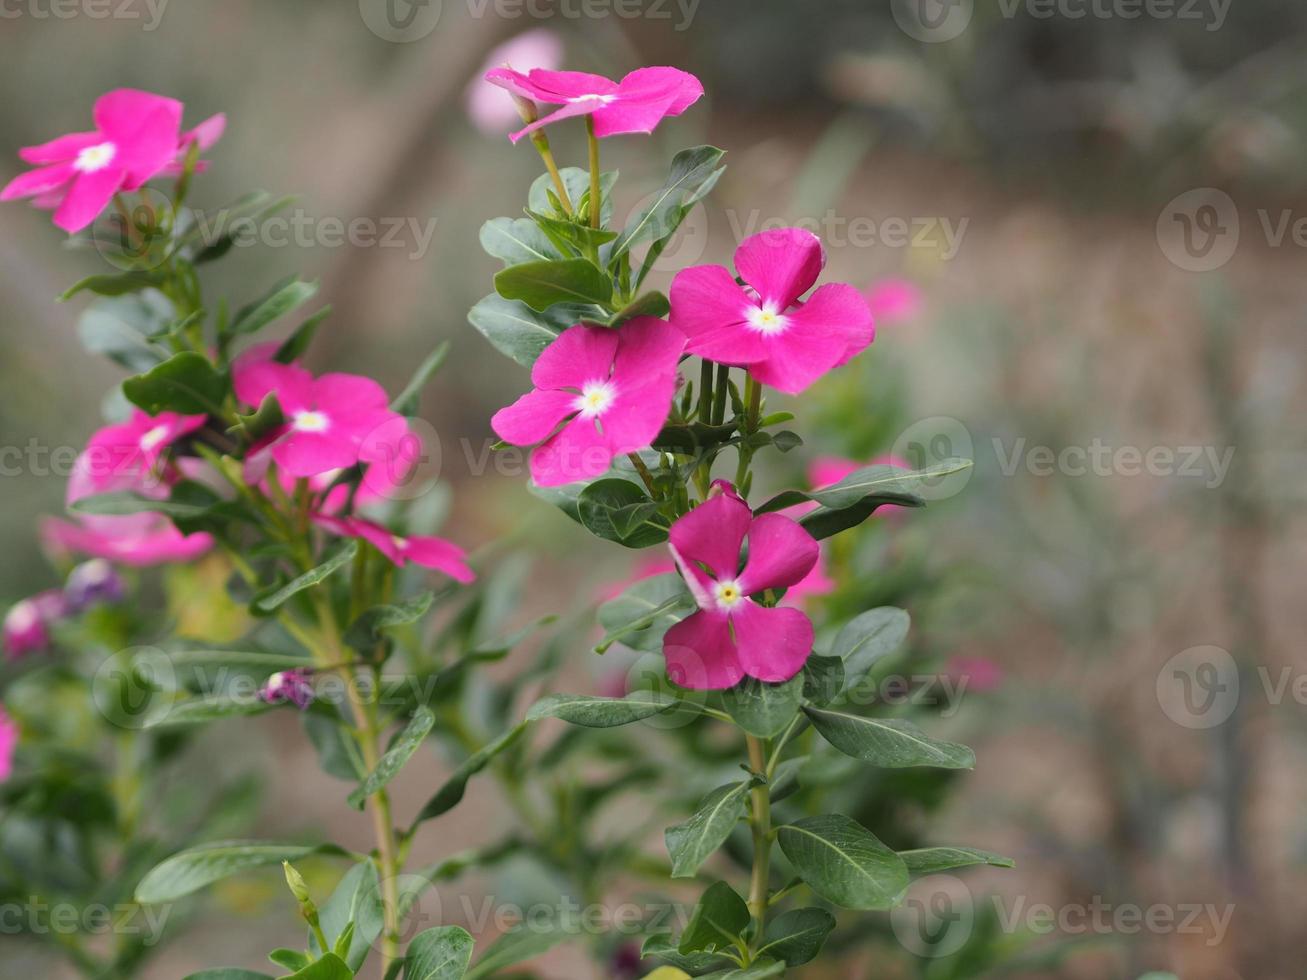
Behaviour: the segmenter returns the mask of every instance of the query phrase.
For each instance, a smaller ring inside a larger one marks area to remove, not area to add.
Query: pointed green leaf
[[[584,258],[530,262],[509,267],[494,275],[495,291],[505,299],[523,302],[536,311],[543,311],[556,304],[589,304],[606,305],[612,298],[613,285],[608,275]]]
[[[466,974],[464,980],[479,980],[490,976],[505,968],[541,955],[569,938],[568,934],[561,931],[545,932],[527,928],[520,928],[504,935],[489,947],[473,967]]]
[[[376,767],[360,787],[349,795],[348,803],[357,810],[363,811],[367,799],[392,781],[421,745],[435,724],[435,715],[424,706],[418,708],[409,723],[395,743],[378,762]]]
[[[461,764],[417,815],[412,826],[445,813],[461,802],[471,777],[482,771],[494,758],[512,745],[522,734],[527,726],[526,722],[522,722],[470,756]]]
[[[726,840],[744,813],[750,786],[748,781],[720,786],[706,797],[692,816],[684,823],[667,828],[665,832],[665,842],[672,861],[672,877],[693,877],[699,868]]]
[[[690,707],[688,703],[651,691],[636,691],[621,699],[588,696],[550,695],[539,701],[528,710],[526,721],[536,721],[546,718],[557,718],[574,725],[593,728],[606,728],[627,725],[679,707]]]
[[[256,332],[282,316],[293,311],[316,295],[319,287],[317,282],[301,281],[293,277],[277,284],[264,296],[243,308],[237,313],[231,324],[231,332],[235,334],[248,334]]]
[[[221,415],[223,402],[227,392],[227,380],[202,354],[192,351],[184,351],[174,355],[143,374],[125,380],[122,385],[123,393],[130,402],[153,416],[168,411],[184,414],[204,414]]]
[[[536,261],[551,261],[562,257],[547,237],[533,221],[527,218],[514,219],[506,217],[499,217],[486,222],[481,228],[480,239],[482,247],[489,255],[500,260],[507,266]]]
[[[779,735],[795,718],[801,702],[803,687],[803,678],[801,674],[788,681],[778,684],[765,683],[748,677],[737,686],[721,693],[725,709],[746,732],[759,738],[770,738]]]
[[[906,638],[910,628],[910,617],[906,611],[893,607],[878,607],[860,614],[846,624],[836,636],[830,651],[831,656],[844,660],[845,687],[859,682],[876,662],[900,648]]]
[[[1010,869],[1016,865],[1013,860],[987,851],[962,847],[932,847],[899,852],[899,856],[903,861],[914,878],[972,866],[986,865]]]
[[[934,740],[906,720],[871,718],[807,706],[803,710],[819,733],[830,743],[846,754],[882,768],[905,768],[921,766],[950,769],[969,769],[975,766],[974,752],[964,745]]]
[[[805,883],[821,896],[841,907],[868,910],[883,910],[896,906],[909,884],[908,870],[902,859],[853,819],[839,814],[830,814],[806,819],[778,828],[777,839],[783,851]]]
[[[334,845],[305,845],[259,841],[234,840],[215,842],[184,850],[166,859],[150,871],[136,887],[135,900],[143,904],[159,904],[176,900],[232,875],[263,866],[297,860],[311,854],[343,854],[342,850]]]
[[[786,912],[767,923],[763,945],[758,950],[758,955],[783,961],[788,967],[797,967],[812,961],[817,957],[827,937],[837,924],[834,916],[824,909],[814,908],[801,908]]]
[[[425,930],[416,936],[408,946],[403,976],[405,980],[462,980],[470,963],[474,945],[471,935],[464,929],[454,926],[444,926]]]
[[[263,613],[272,613],[289,599],[300,592],[318,585],[354,559],[358,549],[358,542],[351,540],[341,544],[319,565],[294,579],[285,585],[255,599],[253,605],[256,610]]]
[[[724,882],[715,882],[702,895],[678,943],[678,949],[681,953],[706,952],[732,948],[740,940],[743,933],[748,927],[751,919],[748,907],[742,898]]]

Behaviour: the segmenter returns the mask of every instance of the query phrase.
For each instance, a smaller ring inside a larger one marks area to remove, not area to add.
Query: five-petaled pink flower
[[[119,191],[133,191],[174,164],[183,143],[180,131],[183,107],[179,101],[143,91],[121,88],[99,97],[94,108],[95,130],[67,135],[20,151],[21,159],[38,167],[12,180],[0,193],[0,201],[35,196],[37,205],[55,208],[54,224],[72,234],[92,224]],[[195,139],[208,139],[216,129],[213,119],[196,131]]]
[[[0,707],[0,782],[6,781],[12,773],[13,759],[20,734],[18,726]]]
[[[147,477],[153,474],[165,451],[177,440],[203,426],[207,417],[203,415],[182,415],[166,411],[155,416],[135,408],[128,421],[102,428],[92,436],[86,449],[87,464],[92,485],[98,491],[122,477]]]
[[[491,427],[504,441],[521,446],[541,443],[530,456],[532,478],[541,486],[555,486],[599,476],[608,470],[615,456],[644,449],[652,443],[669,415],[677,383],[676,366],[685,344],[685,336],[666,322],[652,317],[638,317],[615,329],[577,324],[565,331],[544,350],[531,369],[535,389],[494,415]]]
[[[553,122],[577,116],[592,115],[596,136],[601,137],[631,133],[651,133],[665,117],[680,115],[703,95],[703,86],[695,76],[672,67],[648,67],[634,70],[617,83],[602,76],[577,71],[553,71],[537,68],[525,74],[502,66],[485,73],[486,80],[522,98],[563,107],[509,136],[513,142]]]
[[[849,284],[825,284],[804,300],[799,300],[815,283],[825,264],[825,252],[817,236],[801,228],[784,228],[758,233],[744,240],[735,253],[735,266],[748,288],[741,287],[725,267],[714,265],[692,267],[679,272],[671,285],[671,322],[689,336],[688,351],[711,361],[747,367],[755,379],[790,394],[799,393],[830,370],[845,363],[873,341],[874,323],[866,299]]]
[[[873,284],[866,293],[866,298],[877,323],[889,323],[914,319],[920,312],[924,301],[921,291],[913,282],[902,279],[886,279]]]
[[[3,648],[7,659],[17,659],[31,653],[43,652],[51,645],[51,631],[69,612],[63,594],[57,590],[48,590],[30,598],[22,600],[10,608],[3,621]]]
[[[374,522],[358,517],[339,518],[324,514],[315,514],[314,519],[320,526],[337,535],[361,539],[372,544],[394,564],[401,567],[409,562],[439,571],[464,584],[474,581],[476,576],[468,564],[466,551],[448,540],[435,536],[400,536]]]
[[[362,376],[339,373],[326,374],[316,379],[298,364],[282,364],[265,358],[257,349],[237,359],[233,367],[233,387],[239,399],[257,408],[268,394],[274,392],[286,423],[269,441],[271,456],[290,476],[309,477],[371,460],[366,445],[377,430],[403,418],[389,408],[386,392],[376,381]]]
[[[724,689],[736,685],[745,675],[766,682],[785,682],[800,671],[812,650],[813,625],[798,608],[761,606],[752,595],[797,584],[810,572],[818,558],[818,543],[795,521],[776,512],[754,517],[749,507],[728,484],[717,483],[717,493],[675,522],[670,531],[670,549],[700,610],[667,631],[663,645],[670,680],[683,687],[700,690]],[[747,538],[749,555],[741,568],[741,550]]]

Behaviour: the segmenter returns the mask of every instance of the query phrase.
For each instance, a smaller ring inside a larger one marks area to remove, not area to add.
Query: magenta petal
[[[575,410],[574,405],[577,395],[569,392],[555,389],[536,389],[523,395],[513,404],[498,411],[491,419],[492,430],[504,441],[521,446],[530,445],[545,440],[565,417]]]
[[[238,398],[247,405],[257,408],[268,394],[275,392],[284,415],[288,417],[295,412],[312,408],[313,378],[307,370],[294,364],[285,364],[263,359],[259,348],[253,348],[238,358],[233,366],[233,387]]]
[[[532,383],[537,387],[546,389],[573,388],[579,390],[586,382],[607,379],[610,375],[619,340],[619,332],[606,328],[576,325],[567,329],[544,350],[534,363],[531,374]]]
[[[817,562],[819,551],[818,544],[811,534],[795,521],[778,513],[768,513],[755,518],[748,532],[749,552],[745,568],[740,576],[739,583],[743,593],[749,595],[775,588],[784,588],[794,585],[805,577]]]
[[[495,68],[485,74],[486,80],[524,98],[552,104],[557,104],[592,95],[614,95],[618,90],[618,84],[602,76],[577,71],[558,71],[540,68],[536,68],[525,74],[509,68]]]
[[[329,432],[292,432],[273,445],[271,452],[274,459],[288,474],[297,477],[311,477],[328,471],[351,466],[358,460],[358,446]]]
[[[804,229],[791,227],[764,231],[746,238],[735,251],[735,264],[741,278],[756,290],[764,303],[772,304],[777,312],[784,312],[815,283],[825,265],[825,253],[818,236]]]
[[[533,480],[540,486],[557,486],[601,476],[611,467],[613,456],[608,440],[596,427],[594,420],[577,416],[558,433],[531,453],[530,468]]]
[[[474,581],[476,577],[466,560],[466,551],[453,543],[435,536],[409,538],[404,553],[409,560],[419,565],[442,572],[464,584]]]
[[[124,172],[116,166],[110,166],[98,171],[78,174],[73,181],[53,217],[53,221],[56,226],[70,233],[75,233],[91,225],[111,202],[115,193],[122,187],[125,177]]]
[[[158,112],[163,126],[171,124],[174,128],[173,149],[177,145],[175,135],[180,128],[183,110],[182,103],[174,99],[135,89],[118,89],[106,93],[97,100],[94,107],[94,120],[99,131],[116,143],[126,142],[137,136],[143,124]]]
[[[186,147],[192,140],[197,142],[201,151],[208,150],[219,141],[225,131],[227,119],[224,113],[218,113],[201,122],[193,129],[183,135],[181,144]]]
[[[619,84],[618,89],[623,99],[633,98],[666,102],[666,115],[679,115],[701,98],[704,93],[703,85],[696,76],[676,68],[655,66],[637,69],[627,74]]]
[[[388,412],[389,399],[383,387],[373,379],[359,375],[340,373],[330,373],[321,376],[313,382],[312,398],[315,406],[325,411],[334,418],[370,419],[376,424],[386,420],[375,417]]]
[[[731,613],[730,620],[734,631],[739,660],[746,674],[758,680],[774,683],[789,680],[801,670],[812,650],[814,631],[810,619],[800,610],[788,607],[768,608],[746,600]]]
[[[604,106],[602,99],[596,98],[584,98],[577,101],[568,103],[561,108],[539,119],[520,130],[510,134],[510,141],[516,143],[526,136],[556,122],[566,119],[593,113]]]
[[[104,136],[98,132],[93,131],[69,134],[57,138],[46,143],[20,149],[18,154],[21,159],[30,164],[39,165],[72,161],[77,157],[81,150],[104,142]]]
[[[0,201],[7,201],[32,196],[45,194],[62,188],[78,175],[78,171],[70,163],[58,163],[39,168],[17,176],[0,191]]]
[[[618,330],[619,344],[613,364],[612,379],[620,390],[628,386],[638,386],[665,374],[675,378],[678,361],[686,345],[686,338],[683,332],[665,321],[651,317],[638,317],[626,323]]]
[[[689,337],[687,349],[692,354],[723,363],[742,365],[764,360],[772,353],[768,340],[746,324],[746,315],[758,304],[735,281],[727,269],[720,266],[700,266],[682,270],[674,279],[670,290],[671,323]]]
[[[699,611],[669,629],[664,637],[663,648],[669,680],[681,687],[693,690],[719,690],[732,687],[744,677],[744,671],[731,636],[729,620],[725,614],[715,612]]]
[[[749,367],[757,380],[790,394],[797,394],[831,370],[843,363],[871,342],[873,328],[866,302],[855,289],[847,285],[830,284],[817,289],[807,302],[785,314],[789,324],[785,331],[772,339],[772,354],[766,361]]]
[[[674,551],[684,560],[703,563],[720,579],[734,579],[738,570],[742,543],[753,519],[749,507],[739,500],[723,494],[711,498],[677,520],[671,529],[669,539]]]

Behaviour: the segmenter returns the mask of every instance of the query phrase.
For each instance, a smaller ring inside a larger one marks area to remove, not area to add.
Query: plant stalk
[[[755,948],[761,944],[766,921],[770,875],[771,823],[769,786],[765,782],[751,790],[751,814],[750,821],[754,848],[751,884],[748,904],[753,920],[753,943]],[[762,741],[754,736],[745,734],[751,770],[761,775],[766,773],[767,767],[766,755]]]

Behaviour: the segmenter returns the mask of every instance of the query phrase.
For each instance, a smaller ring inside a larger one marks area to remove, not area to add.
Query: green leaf
[[[505,299],[521,301],[536,311],[543,311],[556,304],[588,304],[607,305],[612,297],[613,285],[608,275],[584,258],[523,263],[502,270],[494,276],[495,291]]]
[[[318,327],[331,314],[331,306],[326,306],[306,318],[278,348],[272,359],[279,363],[287,364],[299,359],[306,353]]]
[[[143,513],[157,513],[172,517],[197,517],[208,511],[210,506],[150,498],[130,491],[116,491],[81,498],[70,505],[69,509],[78,513],[101,516],[119,516]]]
[[[962,847],[945,847],[925,848],[899,852],[899,856],[904,862],[913,877],[920,877],[971,866],[986,865],[1004,868],[1013,868],[1015,864],[1014,860],[986,851]]]
[[[418,708],[410,721],[393,746],[386,752],[361,786],[349,795],[348,804],[360,811],[364,810],[366,799],[391,782],[420,746],[435,725],[435,715],[424,706]]]
[[[794,719],[800,707],[803,688],[803,678],[801,674],[788,681],[778,684],[771,684],[747,678],[735,687],[722,692],[723,706],[737,724],[750,734],[764,739],[778,736]]]
[[[237,431],[243,430],[251,442],[256,442],[284,424],[285,420],[275,392],[269,392],[254,413],[237,415],[238,422]]]
[[[767,959],[760,959],[745,967],[734,967],[704,975],[700,980],[762,980],[784,974],[787,965],[782,961]]]
[[[549,239],[532,220],[525,218],[515,219],[501,216],[486,222],[480,230],[480,241],[483,249],[491,256],[500,260],[507,266],[536,261],[551,261],[562,257]]]
[[[931,739],[910,722],[900,719],[869,718],[805,705],[803,710],[818,732],[831,744],[846,754],[882,768],[905,768],[921,766],[950,769],[969,769],[975,766],[974,752],[964,745]]]
[[[910,628],[910,616],[906,611],[893,607],[878,607],[860,614],[846,624],[836,636],[830,651],[831,656],[839,658],[843,661],[844,672],[847,683],[858,683],[875,663],[898,649],[906,638]]]
[[[201,668],[221,668],[231,670],[242,670],[254,675],[266,675],[299,667],[312,667],[313,661],[305,656],[255,651],[212,649],[188,649],[169,652],[168,659],[175,668],[182,669],[190,667]]]
[[[269,975],[239,968],[218,968],[190,974],[183,980],[274,980]]]
[[[580,320],[601,314],[595,306],[578,307],[571,305],[555,307],[544,313],[537,313],[524,303],[505,299],[493,293],[479,301],[469,312],[468,320],[496,349],[521,365],[529,368],[542,352],[561,332]]]
[[[750,786],[748,780],[718,787],[704,799],[693,815],[684,823],[667,828],[665,832],[665,842],[672,861],[672,877],[693,877],[701,865],[725,842],[744,813]]]
[[[806,755],[783,760],[777,767],[772,777],[769,781],[769,793],[771,801],[775,803],[785,799],[800,788],[799,774],[809,761],[810,757]]]
[[[348,564],[354,559],[358,549],[358,542],[351,540],[341,544],[319,565],[269,593],[256,598],[253,604],[256,610],[263,613],[272,613],[289,599],[300,592],[320,584],[336,571]]]
[[[642,946],[641,958],[653,958],[670,964],[675,968],[688,973],[693,976],[698,976],[730,965],[730,960],[718,954],[698,952],[682,954],[666,933],[649,937]]]
[[[171,705],[156,718],[147,715],[143,728],[171,728],[203,724],[239,717],[246,717],[264,713],[271,710],[271,706],[263,701],[249,697],[235,698],[219,695],[181,700]]]
[[[147,371],[170,355],[170,349],[151,340],[174,319],[174,307],[159,291],[152,289],[119,297],[97,299],[78,318],[78,335],[85,349],[91,353],[105,355],[132,372]]]
[[[373,607],[365,611],[347,629],[344,639],[348,646],[363,653],[368,653],[383,639],[382,630],[417,622],[428,612],[434,599],[434,592],[428,591],[397,603]]]
[[[522,722],[468,757],[454,772],[422,809],[414,820],[412,826],[416,827],[420,823],[440,815],[458,805],[465,793],[467,784],[471,777],[482,771],[493,759],[515,743],[527,727],[527,722]]]
[[[692,206],[705,195],[722,171],[718,166],[725,152],[712,146],[698,146],[678,152],[673,159],[669,175],[662,189],[656,193],[651,203],[633,216],[613,247],[612,258],[618,257],[638,241],[647,238],[657,241],[667,240],[675,232]]]
[[[470,962],[474,945],[471,935],[465,930],[456,926],[444,926],[425,930],[413,939],[406,950],[406,962],[403,974],[404,980],[460,980],[464,977]]]
[[[532,722],[547,718],[557,718],[570,724],[592,728],[607,728],[627,725],[679,707],[691,707],[688,703],[650,691],[636,691],[623,698],[618,699],[589,696],[551,695],[540,700],[529,709],[525,720]]]
[[[254,333],[307,302],[315,296],[319,287],[317,282],[300,281],[293,276],[277,284],[264,296],[238,311],[231,324],[231,332],[235,334],[249,334]]]
[[[357,972],[384,926],[384,916],[379,879],[375,864],[369,859],[355,865],[344,875],[327,901],[319,910],[320,926],[332,950]],[[316,953],[323,953],[311,929],[308,947]],[[349,931],[347,953],[335,948]]]
[[[559,172],[572,204],[575,209],[588,197],[590,188],[590,170],[576,167],[565,167]],[[553,210],[551,200],[555,190],[551,174],[541,174],[529,188],[527,207],[532,211],[547,213]],[[619,177],[618,171],[605,171],[600,173],[600,185],[602,200],[600,225],[610,225],[613,211],[611,192]]]
[[[125,380],[122,386],[124,394],[129,401],[152,416],[168,411],[184,414],[205,414],[220,415],[228,387],[226,377],[216,370],[204,355],[193,351],[184,351],[174,355],[143,374]]]
[[[889,909],[898,904],[909,883],[908,871],[902,859],[854,820],[838,813],[804,819],[778,828],[777,838],[782,850],[802,878],[817,894],[842,907],[867,910]]]
[[[727,884],[719,881],[711,885],[702,895],[678,943],[678,951],[684,954],[696,952],[711,952],[732,948],[740,941],[751,920],[749,910],[743,899]]]
[[[601,653],[620,640],[625,646],[642,651],[660,651],[664,634],[673,625],[695,610],[696,606],[681,577],[673,572],[642,579],[634,583],[619,596],[601,605],[597,613],[599,622],[606,632],[594,649]]]
[[[768,957],[782,961],[789,967],[801,966],[815,959],[829,934],[836,927],[836,920],[828,911],[818,908],[799,908],[784,913],[767,924],[762,945],[758,950],[758,957]]]
[[[594,535],[632,549],[643,549],[667,540],[670,523],[659,507],[640,486],[628,480],[617,478],[596,480],[584,489],[578,499],[578,513],[582,525]]]
[[[617,237],[617,233],[608,229],[591,227],[588,222],[580,223],[573,220],[554,218],[528,208],[526,212],[553,244],[560,246],[564,246],[571,255],[590,255],[597,254],[598,249]]]
[[[313,958],[303,951],[281,948],[272,950],[268,955],[268,959],[275,964],[293,972],[304,969],[313,962]]]
[[[390,406],[392,410],[402,415],[411,416],[416,414],[419,408],[421,392],[444,363],[451,346],[449,341],[442,341],[432,352],[419,367],[405,388],[392,402]]]
[[[158,271],[132,271],[119,274],[102,274],[89,276],[79,281],[60,295],[57,300],[63,302],[84,291],[88,291],[101,296],[116,297],[136,292],[158,285],[163,279]]]
[[[303,714],[303,722],[308,738],[317,753],[321,768],[329,774],[345,781],[358,782],[366,777],[367,769],[356,744],[336,717],[310,711]]]
[[[546,952],[569,938],[569,934],[562,932],[546,932],[525,928],[507,933],[490,946],[474,966],[465,976],[464,980],[481,980],[507,967],[527,960]]]
[[[803,698],[812,703],[823,706],[834,700],[844,688],[846,679],[844,662],[839,657],[814,655],[807,660],[802,671],[803,683]]]
[[[616,327],[629,320],[645,316],[661,318],[667,316],[670,311],[670,302],[664,293],[652,291],[643,294],[613,315],[609,322],[610,326]]]
[[[143,904],[158,904],[175,901],[218,881],[239,873],[268,865],[297,860],[312,854],[343,854],[342,850],[334,845],[307,845],[245,840],[232,840],[209,843],[182,851],[166,859],[151,870],[136,887],[135,900]]]
[[[353,980],[355,975],[346,962],[333,953],[327,953],[318,960],[301,970],[289,976],[284,980]]]

